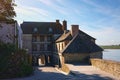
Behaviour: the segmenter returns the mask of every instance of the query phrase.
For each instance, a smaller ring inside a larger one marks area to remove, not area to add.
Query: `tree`
[[[7,20],[13,20],[13,19],[16,15],[15,11],[14,10],[14,6],[16,6],[13,0],[4,0],[0,1],[0,21]]]

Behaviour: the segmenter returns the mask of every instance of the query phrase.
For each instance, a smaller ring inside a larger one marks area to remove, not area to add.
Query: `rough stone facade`
[[[85,59],[89,58],[89,54],[85,53],[80,53],[82,54],[78,53],[71,54],[68,53],[63,55],[65,59],[65,62],[80,62],[85,61]]]
[[[97,58],[102,59],[103,53],[101,52],[93,52],[95,53],[90,53],[90,58]]]
[[[32,43],[31,45],[32,41],[32,35],[30,34],[24,34],[22,38],[23,40],[23,48],[27,50],[29,52],[27,53],[32,53]]]
[[[11,22],[7,21],[1,21],[0,24],[0,40],[5,43],[8,43],[17,44],[19,48],[22,48],[22,31],[20,27],[19,26],[16,21]]]
[[[96,52],[94,53],[77,53],[71,54],[67,53],[63,55],[65,59],[65,62],[83,62],[88,61],[89,63],[89,58],[93,59],[91,58],[97,58],[102,59],[102,52]]]
[[[3,22],[1,23],[0,24],[0,40],[6,43],[14,43],[15,41],[15,37],[14,39],[15,33],[15,25],[13,24],[8,24],[4,22]]]
[[[101,69],[102,70],[112,74],[120,79],[120,62],[117,62],[109,60],[97,59],[91,59],[91,63],[93,67],[94,66]]]

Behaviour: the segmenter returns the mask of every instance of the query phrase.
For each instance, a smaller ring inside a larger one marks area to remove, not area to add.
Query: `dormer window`
[[[52,28],[49,28],[49,32],[52,32]]]
[[[34,31],[35,32],[39,31],[38,30],[35,26]]]

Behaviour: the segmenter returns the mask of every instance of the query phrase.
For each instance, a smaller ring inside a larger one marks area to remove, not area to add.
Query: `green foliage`
[[[31,67],[29,64],[25,64],[25,63],[21,65],[20,64],[21,69],[17,75],[19,77],[27,76],[31,74],[33,71],[32,65]]]
[[[4,0],[0,1],[0,11],[1,9],[0,14],[0,20],[4,21],[9,20],[13,20],[13,19],[16,15],[15,11],[14,10],[14,6],[16,6],[14,2],[12,1],[14,0]]]
[[[104,49],[120,49],[120,46],[118,45],[112,45],[108,46],[100,46]]]
[[[16,46],[12,44],[10,44],[0,43],[0,79],[3,78],[7,78],[20,77],[30,75],[33,71],[32,64],[31,66],[30,59],[30,55],[27,54],[25,50],[16,48]]]

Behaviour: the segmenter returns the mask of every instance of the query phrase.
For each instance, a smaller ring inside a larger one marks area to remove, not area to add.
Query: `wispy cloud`
[[[52,1],[50,0],[37,0],[45,4],[51,6],[49,5],[53,5]]]
[[[120,40],[118,36],[119,36],[120,32],[117,28],[109,27],[103,27],[105,28],[94,30],[96,31],[92,31],[88,29],[83,30],[86,32],[90,35],[96,38],[97,39],[97,43],[100,45],[107,45],[120,44]]]
[[[89,26],[93,26],[91,28],[97,27],[95,28],[101,29],[103,27],[109,27],[107,28],[112,27],[118,27],[120,25],[119,21],[120,23],[120,14],[119,16],[120,12],[120,6],[114,7],[112,7],[114,6],[109,4],[111,3],[112,4],[114,3],[110,0],[103,1],[105,2],[103,4],[101,1],[97,1],[97,0],[96,1],[92,0],[82,0],[83,3],[85,3],[85,8],[84,6],[85,12],[83,13],[87,14],[87,12],[90,13],[88,12],[93,12],[90,14],[95,14],[88,17],[92,19],[94,19],[92,18],[96,19],[91,22],[91,20],[88,20],[88,22],[84,21],[86,22],[82,22],[84,23],[88,26],[91,27]],[[83,16],[84,18],[84,15]]]
[[[69,10],[65,5],[63,0],[37,0],[44,4],[50,8],[51,8],[60,13],[64,15],[68,15],[69,14],[68,11]]]
[[[45,10],[39,8],[27,6],[22,6],[24,5],[20,6],[20,5],[17,7],[15,7],[15,11],[18,13],[26,15],[31,15],[29,16],[36,14],[38,14],[44,16],[48,16],[48,12]]]
[[[102,14],[103,14],[113,17],[120,18],[120,14],[119,16],[120,12],[120,7],[116,7],[116,8],[111,7],[111,5],[105,5],[104,6],[100,4],[96,3],[94,2],[96,1],[90,0],[81,0],[84,2],[89,5],[93,6],[95,11],[97,11],[101,13]],[[105,1],[107,2],[107,0]],[[109,4],[109,1],[108,3]]]

